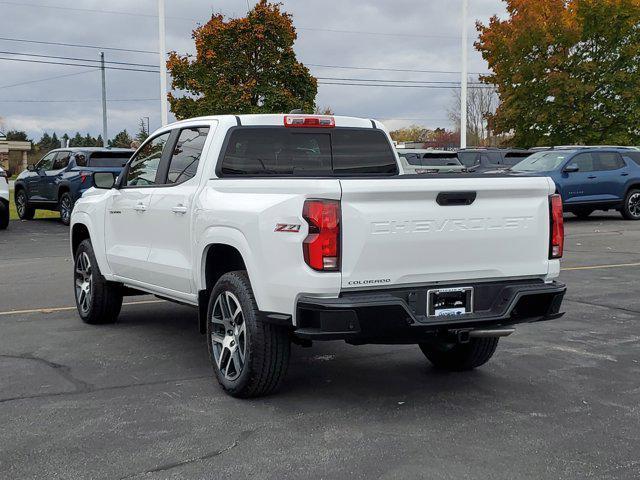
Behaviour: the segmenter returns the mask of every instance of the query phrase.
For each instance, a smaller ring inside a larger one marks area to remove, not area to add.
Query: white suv
[[[446,370],[473,369],[490,360],[500,337],[512,333],[514,324],[558,318],[565,287],[556,281],[563,242],[562,205],[552,180],[542,177],[433,176],[399,175],[398,158],[385,127],[374,120],[345,117],[297,115],[246,115],[206,117],[182,121],[156,131],[135,153],[117,180],[110,172],[94,172],[94,184],[76,204],[72,215],[71,246],[73,252],[75,297],[80,317],[87,323],[115,322],[125,295],[143,291],[199,309],[201,333],[206,333],[213,370],[221,386],[233,396],[246,397],[270,393],[282,382],[289,362],[290,342],[309,344],[313,341],[342,340],[353,343],[417,344],[431,363]]]
[[[6,173],[0,166],[0,230],[3,230],[7,228],[9,224],[9,218],[10,214],[9,209],[9,195],[8,178]]]

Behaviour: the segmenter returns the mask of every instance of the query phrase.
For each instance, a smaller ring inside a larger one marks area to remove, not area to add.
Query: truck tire
[[[9,205],[3,201],[0,201],[0,230],[4,230],[8,227],[9,223],[10,216]]]
[[[78,312],[84,323],[91,324],[106,324],[116,322],[122,306],[123,297],[119,286],[109,283],[101,274],[90,240],[86,239],[82,241],[76,250],[74,258],[74,296]]]
[[[630,220],[640,220],[640,189],[631,189],[627,194],[625,198],[624,204],[621,210],[622,215],[625,219]]]
[[[35,209],[29,205],[28,197],[27,196],[25,190],[21,188],[16,192],[15,196],[16,208],[18,216],[21,220],[32,220],[35,215]]]
[[[275,391],[281,384],[288,368],[290,352],[290,336],[286,328],[261,321],[259,312],[247,273],[243,271],[235,271],[224,274],[215,285],[210,295],[207,316],[207,339],[210,358],[217,380],[227,393],[237,398],[247,398],[267,395]]]
[[[496,337],[492,338],[473,338],[467,343],[457,343],[453,344],[441,343],[436,344],[432,343],[419,344],[420,348],[429,361],[438,369],[453,371],[462,371],[471,370],[485,364],[493,355],[497,347],[499,338]]]
[[[63,225],[68,226],[70,225],[71,218],[71,214],[73,210],[74,203],[70,193],[68,192],[63,192],[59,199],[58,205],[58,209],[60,213],[60,220]]]

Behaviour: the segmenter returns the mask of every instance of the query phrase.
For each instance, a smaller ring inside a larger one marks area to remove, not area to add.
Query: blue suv
[[[537,152],[511,168],[513,172],[524,174],[542,175],[551,177],[555,181],[557,192],[562,195],[564,210],[581,218],[587,218],[593,211],[615,209],[621,212],[625,219],[640,220],[640,150],[621,148],[577,148],[575,149],[554,149]]]
[[[86,147],[76,147],[50,151],[34,166],[30,166],[17,177],[15,184],[15,204],[19,218],[23,220],[32,220],[37,209],[56,210],[60,212],[60,217],[63,224],[69,225],[72,210],[75,203],[82,195],[84,191],[93,186],[93,172],[100,171],[112,172],[118,175],[134,151],[129,149]]]

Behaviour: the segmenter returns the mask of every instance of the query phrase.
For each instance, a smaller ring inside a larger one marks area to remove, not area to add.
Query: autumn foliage
[[[564,144],[640,144],[640,0],[506,0],[509,18],[502,20],[494,16],[486,26],[478,22],[479,39],[476,46],[488,63],[492,73],[482,79],[496,86],[501,103],[496,112],[489,120],[495,133],[514,133],[513,143],[520,146]]]
[[[178,118],[217,114],[267,113],[286,112],[299,108],[312,113],[317,92],[317,82],[304,65],[297,61],[293,46],[297,36],[290,15],[280,10],[280,5],[261,0],[244,18],[228,19],[219,14],[213,15],[207,23],[195,29],[193,35],[197,52],[195,56],[170,53],[167,66],[172,78],[172,87],[187,94],[181,97],[169,93],[170,108]]]

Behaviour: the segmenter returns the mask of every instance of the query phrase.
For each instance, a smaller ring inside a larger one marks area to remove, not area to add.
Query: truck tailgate
[[[378,179],[341,179],[342,197],[342,288],[365,288],[435,282],[457,283],[471,280],[546,275],[549,264],[549,195],[555,191],[552,180],[542,177],[486,177],[461,178],[401,177]],[[455,204],[469,199],[470,204]]]

